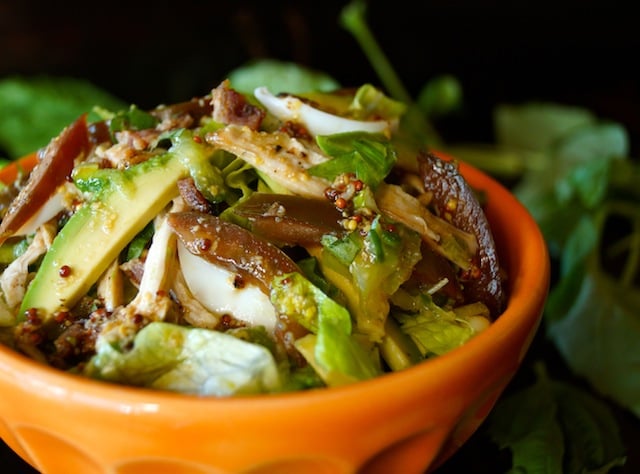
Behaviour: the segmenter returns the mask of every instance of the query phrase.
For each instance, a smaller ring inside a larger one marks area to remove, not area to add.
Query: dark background
[[[354,38],[339,25],[338,18],[345,1],[236,1],[124,2],[117,0],[60,7],[61,2],[0,1],[0,75],[49,73],[87,78],[125,100],[146,108],[205,94],[232,69],[255,57],[271,57],[294,61],[326,71],[346,86],[377,80]],[[461,79],[467,101],[465,109],[446,131],[455,140],[492,139],[491,110],[496,103],[530,100],[549,100],[588,107],[604,117],[624,122],[631,132],[635,148],[640,131],[638,52],[637,16],[632,12],[632,2],[592,0],[485,1],[481,0],[371,1],[368,7],[369,24],[409,91],[415,95],[428,78],[448,72]]]
[[[192,1],[144,3],[114,1],[61,6],[62,2],[0,1],[0,76],[52,74],[85,78],[126,101],[145,108],[183,100],[209,92],[231,70],[254,58],[267,57],[290,60],[327,72],[347,87],[378,80],[354,38],[338,22],[339,13],[345,2],[327,0],[322,2]],[[549,101],[589,108],[603,118],[622,122],[629,131],[634,157],[640,148],[640,75],[637,71],[640,40],[637,30],[638,17],[632,10],[633,2],[560,0],[518,1],[447,0],[415,2],[398,0],[369,2],[368,23],[411,94],[416,95],[426,80],[439,74],[450,73],[461,80],[466,100],[464,109],[440,125],[445,139],[454,142],[493,140],[492,108],[500,102]],[[639,472],[640,430],[638,421],[623,411],[617,410],[628,445],[630,461],[622,472]],[[9,454],[0,450],[3,472],[29,472]],[[491,472],[490,467],[465,466],[458,456],[447,472]]]

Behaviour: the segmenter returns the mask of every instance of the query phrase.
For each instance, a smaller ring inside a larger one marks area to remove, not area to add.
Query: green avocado
[[[188,174],[188,170],[177,154],[168,152],[124,170],[100,170],[99,180],[101,187],[92,199],[83,204],[71,217],[57,235],[27,290],[20,309],[20,317],[24,318],[27,310],[36,309],[40,318],[47,323],[57,312],[70,310],[90,289],[131,240],[138,233],[178,194],[177,181]]]

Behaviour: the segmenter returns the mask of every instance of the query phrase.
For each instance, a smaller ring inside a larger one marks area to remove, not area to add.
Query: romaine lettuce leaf
[[[296,320],[312,332],[312,336],[307,337],[296,346],[307,359],[316,369],[327,385],[332,386],[372,378],[380,374],[380,369],[373,357],[353,334],[350,314],[346,309],[327,296],[299,273],[294,273],[277,277],[272,285],[271,299],[278,312]]]
[[[317,144],[325,154],[330,155],[332,159],[308,168],[308,172],[313,176],[322,177],[330,181],[334,180],[339,174],[354,173],[357,178],[373,188],[377,187],[391,170],[397,159],[395,150],[385,136],[381,134],[374,134],[363,132],[347,132],[337,134],[316,137]]]
[[[90,361],[85,369],[85,374],[94,378],[125,384],[199,395],[220,396],[271,392],[280,389],[280,378],[276,363],[270,351],[266,348],[217,331],[180,326],[163,322],[152,322],[136,334],[132,350],[124,352],[118,349],[99,337],[96,344],[96,354]]]
[[[455,312],[445,310],[436,305],[428,295],[420,295],[416,297],[421,299],[420,312],[416,314],[399,313],[394,315],[400,324],[402,331],[410,336],[424,357],[429,357],[443,354],[465,343],[475,332],[470,324],[456,316]]]

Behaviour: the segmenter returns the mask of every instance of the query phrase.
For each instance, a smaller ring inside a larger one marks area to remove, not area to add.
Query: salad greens
[[[272,301],[277,308],[285,305],[284,312],[305,314],[303,324],[313,331],[297,341],[296,346],[309,360],[314,369],[326,380],[328,385],[338,385],[373,378],[381,373],[381,368],[374,363],[364,347],[351,338],[352,330],[351,316],[347,310],[298,273],[294,273],[277,278],[271,296]],[[289,306],[299,306],[294,309]]]
[[[640,376],[637,370],[640,354],[637,342],[640,337],[640,322],[637,311],[640,300],[640,291],[638,287],[640,212],[637,189],[631,177],[639,173],[639,165],[630,159],[626,131],[621,125],[599,120],[583,111],[583,119],[564,132],[561,126],[576,117],[574,109],[553,108],[553,115],[540,104],[518,110],[503,108],[496,111],[498,136],[509,136],[511,146],[518,145],[517,138],[501,128],[500,123],[509,122],[511,127],[526,126],[538,131],[538,148],[534,149],[545,161],[541,168],[528,170],[514,191],[537,220],[559,267],[558,281],[550,294],[546,309],[547,334],[555,343],[568,365],[579,375],[585,378],[602,394],[612,398],[640,417]]]
[[[220,396],[249,393],[258,393],[278,389],[280,385],[278,367],[270,351],[262,345],[250,343],[228,334],[204,329],[183,327],[163,322],[153,322],[139,331],[135,337],[132,350],[123,351],[103,339],[98,340],[97,354],[89,363],[84,373],[93,378],[127,384],[201,395],[213,395]]]
[[[3,340],[13,348],[53,367],[106,381],[209,396],[227,396],[335,386],[372,378],[450,351],[489,326],[502,307],[502,280],[491,275],[500,295],[466,297],[458,281],[474,263],[479,245],[492,246],[492,239],[459,229],[429,206],[427,190],[408,183],[425,181],[440,159],[428,166],[424,148],[415,148],[412,156],[426,160],[415,171],[398,167],[395,133],[402,130],[405,107],[368,83],[349,95],[312,90],[313,101],[308,103],[293,95],[273,95],[264,84],[249,94],[240,93],[227,78],[203,97],[142,112],[134,105],[113,112],[98,104],[99,119],[88,123],[86,110],[40,151],[40,164],[16,194],[7,187],[0,244],[29,243],[22,255],[8,250],[0,281],[0,306]],[[413,270],[430,248],[443,273],[429,277]],[[481,208],[471,192],[449,199],[463,199],[476,210]],[[415,220],[406,220],[406,206],[415,206]],[[453,297],[441,290],[448,284],[459,290]],[[318,74],[309,70],[309,87],[313,87]],[[274,62],[267,62],[266,75],[274,71]],[[53,175],[51,168],[69,170]],[[478,265],[478,278],[486,271]]]

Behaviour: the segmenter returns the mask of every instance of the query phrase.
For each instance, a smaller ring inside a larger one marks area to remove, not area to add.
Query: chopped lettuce
[[[475,332],[471,325],[452,311],[448,311],[437,306],[426,293],[416,296],[420,301],[419,307],[420,311],[416,314],[400,313],[393,315],[399,322],[402,330],[412,339],[424,357],[429,357],[443,354],[465,343]]]
[[[120,350],[99,337],[96,344],[96,353],[84,370],[85,374],[94,378],[125,384],[199,395],[224,396],[270,392],[278,390],[281,384],[277,365],[270,351],[266,348],[217,331],[182,326],[161,322],[153,322],[138,332],[130,350]]]
[[[142,130],[152,128],[156,126],[159,120],[150,113],[142,110],[135,105],[132,104],[127,110],[120,110],[115,113],[108,112],[103,109],[97,110],[107,116],[104,118],[109,118],[109,128],[111,133],[115,133],[119,131],[132,129],[135,130]]]
[[[368,336],[373,341],[379,341],[384,335],[384,326],[389,310],[389,297],[410,277],[412,269],[422,256],[420,250],[421,240],[419,235],[401,224],[390,222],[379,215],[373,222],[368,231],[364,236],[357,230],[339,241],[323,240],[324,248],[318,261],[327,279],[340,288],[349,300],[348,306],[355,318],[358,331]]]
[[[406,111],[407,105],[402,102],[394,100],[385,95],[381,90],[369,84],[365,84],[358,89],[351,104],[348,108],[355,118],[364,119],[371,117],[381,117],[385,119],[399,119]]]
[[[331,181],[341,174],[354,173],[356,177],[368,185],[374,188],[386,177],[396,162],[396,152],[384,135],[364,132],[346,132],[325,136],[319,136],[315,139],[323,152],[333,158],[308,169],[309,174],[327,179]]]
[[[350,382],[372,378],[380,374],[380,368],[370,353],[352,333],[352,326],[349,312],[343,307],[327,296],[299,273],[292,273],[276,278],[272,286],[271,299],[278,312],[296,320],[312,332],[313,336],[306,336],[303,341],[298,340],[296,346],[314,367],[329,386],[339,385]]]

